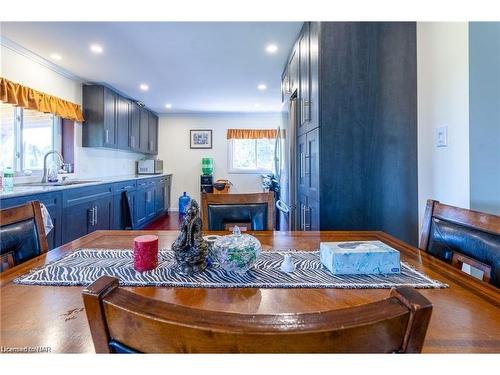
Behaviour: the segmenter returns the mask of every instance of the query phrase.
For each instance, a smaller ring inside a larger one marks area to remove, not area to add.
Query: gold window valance
[[[275,139],[277,135],[277,129],[227,129],[227,139]]]
[[[81,106],[59,98],[10,81],[0,76],[0,100],[3,102],[15,105],[26,109],[35,110],[41,112],[54,114],[63,118],[80,122],[84,121]]]

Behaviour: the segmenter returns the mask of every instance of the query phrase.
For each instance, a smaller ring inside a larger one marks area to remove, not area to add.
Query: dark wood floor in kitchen
[[[179,212],[170,212],[167,214],[163,215],[152,222],[143,229],[150,230],[178,230],[180,226],[180,221],[182,221],[182,218],[179,218]]]

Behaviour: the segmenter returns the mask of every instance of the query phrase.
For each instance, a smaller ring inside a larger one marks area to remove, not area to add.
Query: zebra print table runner
[[[149,286],[211,288],[388,288],[406,286],[418,288],[442,288],[447,286],[415,270],[405,263],[401,263],[401,273],[397,275],[334,275],[321,265],[318,251],[264,251],[254,267],[248,272],[242,275],[225,271],[219,268],[210,268],[199,274],[186,277],[175,272],[175,261],[172,250],[161,250],[159,266],[154,270],[140,273],[133,270],[133,250],[79,249],[52,263],[31,271],[13,281],[18,284],[56,286],[85,286],[104,275],[118,277],[122,286]],[[291,254],[296,267],[294,273],[284,273],[279,269],[285,253]]]

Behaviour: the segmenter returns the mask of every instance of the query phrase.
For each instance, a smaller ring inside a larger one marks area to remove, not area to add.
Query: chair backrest
[[[4,271],[48,251],[48,245],[39,201],[32,201],[22,205],[0,210],[0,239],[1,271]]]
[[[408,287],[393,289],[387,299],[355,307],[314,313],[269,315],[263,314],[242,314],[204,310],[167,303],[136,294],[118,287],[118,279],[107,276],[103,276],[83,291],[84,304],[96,352],[101,353],[253,353],[384,353],[388,352],[409,353],[421,352],[432,310],[432,304],[414,289]]]
[[[447,205],[434,200],[428,200],[424,217],[419,248],[434,256],[453,265],[461,270],[464,263],[481,271],[483,280],[500,288],[500,216],[493,215]]]
[[[220,194],[202,193],[201,198],[203,226],[203,230],[227,230],[234,225],[242,226],[244,230],[252,230],[256,231],[263,230],[273,230],[274,204],[274,195],[272,191],[265,193],[237,194]]]

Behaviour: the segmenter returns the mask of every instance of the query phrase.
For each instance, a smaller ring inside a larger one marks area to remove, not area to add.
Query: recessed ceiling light
[[[50,53],[50,57],[51,59],[59,61],[62,60],[62,56],[56,53],[52,53],[51,55]]]
[[[259,108],[260,106],[260,104],[256,103],[258,104],[254,104],[255,109],[256,108]]]
[[[272,54],[277,52],[278,48],[279,47],[275,44],[270,44],[266,46],[266,52],[270,53]]]
[[[103,47],[97,44],[92,44],[91,46],[90,44],[90,49],[93,53],[98,54],[102,53],[103,51]]]
[[[262,91],[267,89],[267,86],[264,84],[259,84],[257,87],[257,89]]]
[[[140,84],[140,88],[142,91],[146,91],[149,90],[149,86],[146,84]]]
[[[172,104],[168,103],[165,105],[165,108],[170,109],[172,108]]]

